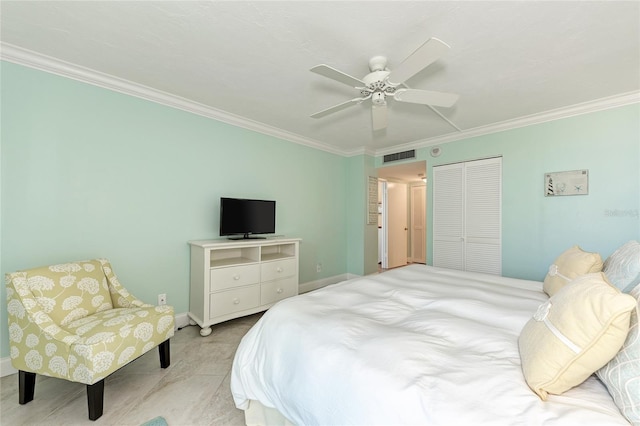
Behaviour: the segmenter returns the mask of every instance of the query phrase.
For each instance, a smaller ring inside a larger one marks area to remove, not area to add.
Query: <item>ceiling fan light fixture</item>
[[[372,102],[377,105],[381,105],[385,103],[385,94],[381,91],[377,91],[372,94]]]

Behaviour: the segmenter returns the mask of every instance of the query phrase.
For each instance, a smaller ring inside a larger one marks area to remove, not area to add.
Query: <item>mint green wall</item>
[[[188,239],[217,238],[218,200],[220,196],[268,198],[278,200],[277,233],[302,237],[300,283],[350,272],[356,274],[374,273],[377,263],[377,227],[366,223],[366,179],[382,161],[365,155],[345,158],[121,94],[2,61],[1,138],[0,273],[46,264],[99,256],[110,257],[122,282],[139,298],[155,303],[157,293],[166,293],[179,314],[188,310]],[[640,105],[633,105],[445,144],[442,155],[435,160],[428,155],[428,148],[418,149],[417,158],[427,160],[427,175],[430,179],[434,165],[502,155],[503,159],[503,275],[541,280],[550,262],[573,243],[606,256],[629,238],[640,239]],[[544,172],[589,168],[591,195],[550,199],[543,196]],[[5,310],[0,308],[0,358],[8,355]],[[431,263],[431,223],[428,219],[428,262]],[[5,291],[2,285],[0,306],[5,306]],[[323,263],[322,273],[315,273],[315,264]]]
[[[347,179],[345,183],[347,190],[347,209],[346,213],[347,227],[347,272],[358,275],[367,275],[377,271],[377,225],[367,225],[368,176],[376,176],[375,167],[375,159],[368,155],[360,155],[347,158]]]
[[[577,243],[585,250],[600,252],[604,260],[616,248],[630,239],[640,239],[640,105],[626,106],[450,143],[442,145],[442,155],[436,158],[428,157],[429,148],[421,149],[418,156],[427,159],[427,177],[432,178],[432,168],[436,165],[497,156],[503,156],[503,275],[536,280],[544,279],[549,264],[564,250]],[[589,169],[589,196],[544,197],[544,172]],[[432,264],[432,231],[431,178],[428,187],[428,229],[427,237],[428,263]]]
[[[157,294],[165,292],[178,313],[188,312],[189,266],[188,240],[214,238],[218,235],[218,202],[220,195],[277,200],[277,233],[303,238],[300,250],[300,283],[346,273],[346,158],[289,142],[139,99],[10,63],[2,62],[1,197],[1,273],[48,264],[97,257],[109,257],[122,283],[139,298],[155,304]],[[7,356],[6,311],[1,307],[0,356]],[[0,306],[5,307],[5,289],[2,285]],[[316,273],[315,264],[323,263],[322,273]]]

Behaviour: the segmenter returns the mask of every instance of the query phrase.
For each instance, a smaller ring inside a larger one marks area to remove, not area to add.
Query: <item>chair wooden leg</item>
[[[166,368],[170,366],[170,339],[167,339],[167,340],[163,342],[158,346],[159,351],[160,363],[162,369]]]
[[[19,370],[19,404],[23,405],[33,400],[34,396],[35,384],[36,378],[36,374],[34,373]]]
[[[97,382],[92,385],[87,385],[87,397],[88,403],[89,419],[93,421],[97,419],[102,416],[103,412],[104,386],[104,379],[98,382]]]

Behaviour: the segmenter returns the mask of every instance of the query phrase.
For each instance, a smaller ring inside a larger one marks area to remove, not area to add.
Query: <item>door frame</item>
[[[409,261],[415,263],[421,263],[426,264],[427,252],[426,254],[427,228],[427,188],[426,181],[422,183],[414,183],[409,186],[410,195],[409,196],[410,202],[409,227],[410,231],[409,234],[410,240]],[[415,243],[414,239],[415,235],[414,229],[415,225],[414,217],[416,216],[416,208],[421,207],[420,215],[421,213],[423,226],[422,233],[422,249],[423,257],[418,259],[415,255]],[[423,193],[423,202],[421,206],[416,202],[414,196],[414,188],[420,188]]]
[[[376,168],[378,179],[380,183],[386,185],[387,182],[392,182],[405,183],[407,186],[407,203],[408,213],[411,207],[410,196],[411,187],[415,184],[424,184],[426,189],[424,210],[425,218],[425,262],[428,258],[428,249],[427,238],[428,226],[430,218],[426,208],[428,201],[429,193],[426,179],[427,165],[427,160],[417,160],[398,164],[384,164]],[[388,225],[387,221],[388,213],[388,202],[386,191],[380,188],[379,201],[381,204],[381,217],[380,223],[382,230],[378,233],[379,237],[382,241],[378,241],[378,255],[380,259],[380,265],[382,269],[388,269]],[[412,256],[410,244],[411,240],[409,231],[405,231],[407,234],[407,260],[410,261]],[[407,227],[411,226],[409,216],[407,219]]]

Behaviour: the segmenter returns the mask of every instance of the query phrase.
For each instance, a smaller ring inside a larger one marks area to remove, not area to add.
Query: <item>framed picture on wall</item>
[[[579,170],[545,173],[544,195],[548,197],[575,195],[588,195],[588,170],[584,169],[583,170]]]

